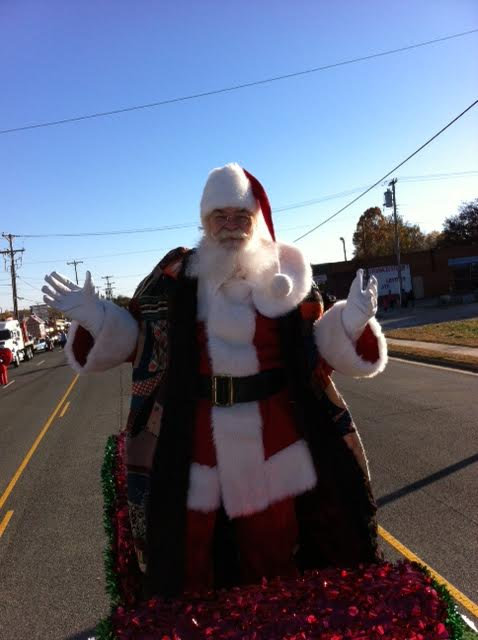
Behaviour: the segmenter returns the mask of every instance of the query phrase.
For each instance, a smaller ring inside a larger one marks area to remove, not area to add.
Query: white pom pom
[[[274,297],[279,298],[284,298],[288,296],[292,292],[293,284],[291,278],[285,274],[279,273],[274,275],[271,284],[271,292]]]

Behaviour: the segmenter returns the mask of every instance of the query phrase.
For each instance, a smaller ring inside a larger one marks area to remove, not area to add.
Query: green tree
[[[364,258],[376,255],[384,255],[381,253],[376,253],[383,242],[386,235],[386,219],[379,207],[371,207],[364,212],[360,217],[353,235],[354,256],[358,258]]]
[[[464,203],[460,206],[458,214],[445,219],[443,226],[443,232],[442,245],[478,243],[478,198],[467,203]]]
[[[427,234],[426,234],[424,239],[425,249],[434,249],[441,245],[443,241],[443,232],[433,231]]]
[[[385,217],[379,207],[373,207],[366,210],[359,219],[353,236],[354,258],[365,258],[379,256],[387,256],[395,253],[395,227],[393,213]],[[401,252],[404,253],[422,250],[427,248],[427,236],[421,231],[419,226],[408,222],[398,215],[397,220]]]
[[[119,295],[113,299],[114,303],[120,306],[128,308],[131,298],[123,295]]]

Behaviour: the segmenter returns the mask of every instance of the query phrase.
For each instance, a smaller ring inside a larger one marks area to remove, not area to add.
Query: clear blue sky
[[[115,293],[131,294],[135,286],[169,248],[180,245],[191,246],[198,240],[198,203],[209,169],[234,160],[256,175],[266,187],[274,209],[372,184],[478,97],[478,33],[407,52],[238,91],[130,113],[0,136],[0,232],[19,234],[91,232],[185,224],[193,226],[180,230],[85,238],[16,239],[16,248],[25,247],[19,282],[22,307],[39,300],[42,276],[54,269],[73,277],[74,271],[65,262],[81,258],[80,279],[88,267],[98,285],[104,275],[114,275]],[[0,5],[0,130],[173,98],[267,78],[413,44],[478,27],[477,0],[426,0],[421,2],[377,0],[220,1],[46,1],[4,0]],[[478,175],[437,181],[400,182],[401,177],[478,170],[478,111],[476,107],[398,172],[397,197],[402,215],[426,231],[440,228],[445,216],[455,214],[460,203],[478,196]],[[370,206],[382,206],[384,187],[378,187],[334,220],[298,243],[314,263],[342,260],[340,236],[344,237],[351,258],[353,230],[361,213]],[[345,205],[353,195],[274,214],[277,237],[289,242]],[[8,274],[0,267],[0,307],[12,308]]]

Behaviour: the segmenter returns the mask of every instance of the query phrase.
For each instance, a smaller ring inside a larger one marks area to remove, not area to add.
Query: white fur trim
[[[314,332],[316,344],[320,354],[332,368],[342,374],[354,377],[372,377],[383,371],[388,361],[387,344],[380,325],[374,317],[367,323],[377,340],[379,356],[378,360],[373,363],[364,360],[356,353],[355,345],[348,336],[342,322],[342,311],[347,301],[339,301],[331,308],[314,324]]]
[[[243,403],[227,408],[213,407],[212,414],[213,435],[216,451],[221,491],[224,507],[229,517],[237,517],[254,513],[265,509],[270,503],[267,476],[264,461],[264,455],[261,416],[258,403]]]
[[[297,495],[315,486],[316,479],[312,461],[304,441],[299,441],[279,452],[266,461],[264,453],[262,419],[258,402],[238,404],[228,408],[212,407],[212,428],[217,460],[220,490],[225,509],[230,518],[248,515],[264,510],[267,506],[288,496]],[[229,283],[216,289],[201,280],[198,292],[198,315],[206,324],[208,347],[213,373],[237,376],[253,375],[259,371],[259,364],[255,347],[253,343],[256,321],[256,313],[245,283]],[[196,480],[198,487],[189,486],[196,505],[208,505],[215,501],[210,499],[211,492],[203,480]],[[191,475],[191,484],[196,476]]]
[[[213,169],[209,174],[202,196],[200,204],[201,218],[204,223],[205,219],[213,210],[228,207],[244,208],[252,212],[258,211],[258,204],[253,194],[250,182],[243,170],[237,163],[229,163],[222,167]]]
[[[187,508],[207,513],[218,509],[221,501],[219,479],[217,467],[210,467],[196,463],[192,463],[190,469],[189,485],[187,503]]]
[[[104,301],[105,315],[102,328],[86,358],[85,366],[81,366],[75,357],[73,350],[74,339],[79,326],[77,322],[72,322],[68,334],[68,338],[65,350],[67,359],[71,367],[77,372],[81,374],[92,372],[101,372],[119,365],[125,362],[135,349],[139,332],[138,323],[127,310],[108,301]]]
[[[267,317],[274,318],[286,314],[297,306],[307,295],[312,285],[312,271],[302,252],[296,247],[276,242],[277,262],[268,269],[258,273],[257,277],[251,273],[252,281],[254,285],[252,293],[253,301],[259,312]],[[278,270],[290,280],[291,284],[288,295],[281,297],[274,296],[273,283],[277,276]]]
[[[310,452],[304,440],[299,440],[275,454],[268,459],[265,464],[269,488],[269,495],[270,503],[276,502],[288,497],[295,496],[313,488],[317,482],[317,478],[314,466]]]

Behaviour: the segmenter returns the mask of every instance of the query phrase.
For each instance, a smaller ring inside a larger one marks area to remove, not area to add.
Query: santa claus
[[[130,520],[139,564],[144,575],[145,593],[176,594],[183,591],[259,581],[263,576],[291,576],[304,569],[336,565],[346,566],[378,560],[375,508],[363,448],[347,407],[330,378],[333,370],[354,377],[372,377],[383,370],[387,360],[385,339],[375,318],[378,285],[372,277],[364,290],[359,270],[346,301],[339,301],[324,314],[319,292],[313,283],[311,268],[297,247],[276,242],[267,195],[258,180],[235,163],[211,171],[199,205],[204,234],[195,250],[180,248],[169,253],[137,288],[128,311],[96,296],[89,272],[82,289],[55,272],[46,277],[45,302],[73,319],[65,351],[73,368],[80,373],[102,371],[128,361],[133,363],[132,400],[127,426],[126,461]]]

